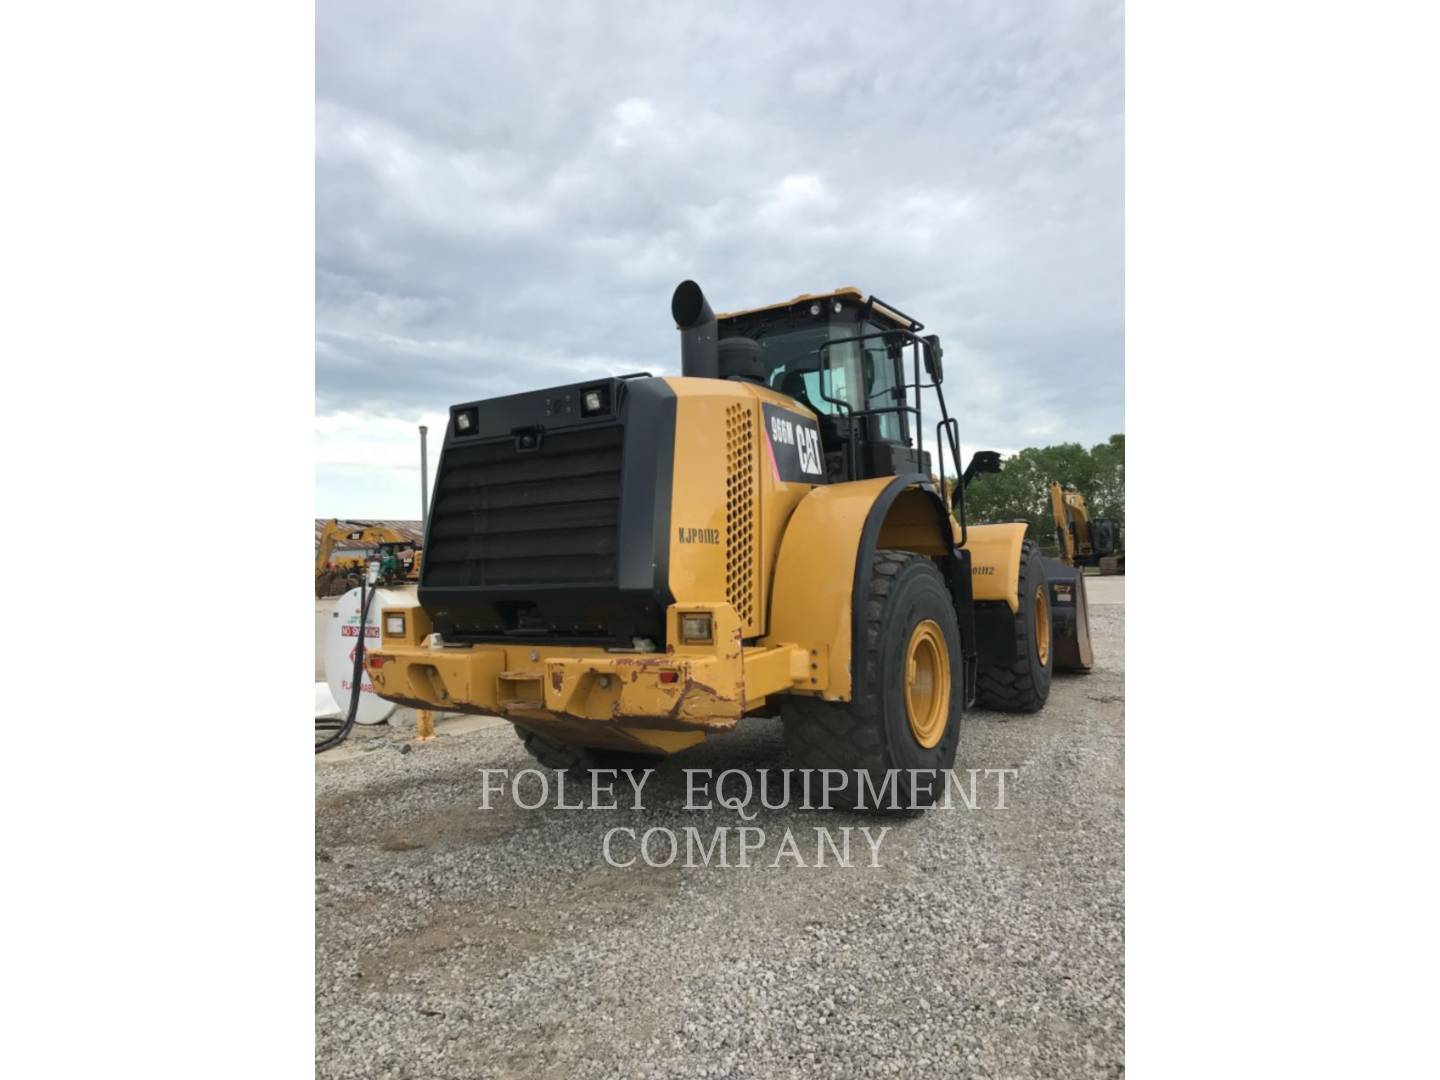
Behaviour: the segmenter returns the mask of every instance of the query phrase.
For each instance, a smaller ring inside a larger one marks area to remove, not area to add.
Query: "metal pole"
[[[422,508],[421,529],[422,537],[425,533],[428,520],[428,470],[427,447],[427,428],[424,424],[419,426],[421,459],[421,502]]]

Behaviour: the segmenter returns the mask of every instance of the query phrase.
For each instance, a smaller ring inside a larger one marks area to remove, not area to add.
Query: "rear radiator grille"
[[[755,548],[757,525],[755,514],[755,437],[753,411],[748,404],[734,404],[726,410],[727,479],[726,484],[726,598],[735,610],[746,636],[755,632],[758,605]]]
[[[448,446],[436,486],[424,563],[425,586],[514,586],[583,583],[614,583],[617,575],[617,547],[623,428],[611,427],[547,434],[538,450],[520,452],[512,439],[469,446]]]

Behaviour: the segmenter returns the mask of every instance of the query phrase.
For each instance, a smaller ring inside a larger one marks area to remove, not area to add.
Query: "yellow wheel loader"
[[[624,375],[455,405],[450,413],[431,504],[417,607],[384,609],[381,638],[366,660],[379,695],[420,709],[498,714],[512,721],[532,755],[550,767],[573,770],[620,766],[674,753],[734,728],[745,715],[781,716],[791,765],[843,770],[849,779],[838,801],[856,806],[890,779],[908,806],[926,805],[939,795],[957,752],[962,714],[970,705],[1024,712],[1044,706],[1055,670],[1086,670],[1091,663],[1082,578],[1057,562],[1053,579],[1022,524],[970,525],[965,518],[964,487],[976,472],[998,469],[998,455],[982,452],[958,478],[959,429],[944,404],[940,340],[898,309],[849,287],[717,317],[694,281],[674,292],[671,312],[681,336],[682,376]],[[939,394],[940,417],[922,415],[920,389]],[[923,448],[927,422],[936,456]]]

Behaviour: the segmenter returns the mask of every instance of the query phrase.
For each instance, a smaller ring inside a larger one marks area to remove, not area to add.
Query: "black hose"
[[[366,589],[367,582],[362,578],[361,585],[361,608],[351,685],[351,693],[346,719],[342,722],[333,719],[316,719],[316,731],[334,730],[333,734],[316,744],[315,750],[317,754],[338,746],[348,737],[355,723],[364,669],[365,637],[369,607],[377,589]]]

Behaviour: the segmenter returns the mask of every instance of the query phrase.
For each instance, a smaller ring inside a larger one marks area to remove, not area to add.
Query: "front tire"
[[[891,811],[916,809],[932,804],[945,790],[945,776],[956,759],[965,692],[958,626],[951,596],[940,572],[928,557],[904,551],[878,551],[874,557],[861,640],[856,642],[867,677],[849,704],[796,695],[786,696],[781,710],[787,754],[798,768],[843,770],[848,777],[844,789],[831,795],[834,802],[845,807]],[[822,776],[811,776],[817,799]]]
[[[1008,712],[1037,712],[1048,700],[1054,665],[1054,648],[1047,582],[1039,549],[1033,541],[1025,541],[1022,547],[1018,587],[1019,611],[1012,620],[1014,637],[1012,661],[1007,664],[987,664],[982,660],[979,667],[976,704],[984,708]]]

